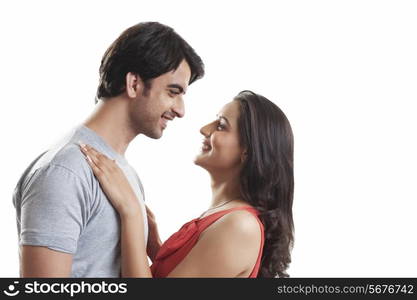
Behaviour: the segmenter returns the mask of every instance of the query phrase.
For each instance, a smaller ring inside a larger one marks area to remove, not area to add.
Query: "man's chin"
[[[158,131],[150,132],[145,134],[146,136],[152,139],[160,139],[162,137],[163,133],[162,129],[161,131],[157,132]]]

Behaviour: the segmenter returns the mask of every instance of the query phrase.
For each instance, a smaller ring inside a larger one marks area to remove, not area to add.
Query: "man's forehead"
[[[185,90],[187,87],[191,77],[191,70],[187,62],[184,60],[178,67],[177,69],[173,70],[172,71],[172,80],[177,81],[176,83],[181,84]]]
[[[165,88],[177,88],[186,91],[188,87],[188,82],[189,78],[184,78],[184,76],[174,76],[173,72],[169,72],[164,74],[157,78],[157,81]]]
[[[190,76],[181,76],[177,74],[172,74],[172,76],[169,76],[166,81],[167,86],[169,86],[181,88],[185,91],[187,90],[189,84]]]

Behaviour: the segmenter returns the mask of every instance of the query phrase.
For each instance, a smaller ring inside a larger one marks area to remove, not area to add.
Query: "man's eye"
[[[181,93],[177,92],[179,91],[169,90],[169,93],[174,95],[178,95]]]

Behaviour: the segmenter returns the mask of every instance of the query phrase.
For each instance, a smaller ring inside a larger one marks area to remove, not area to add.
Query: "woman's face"
[[[239,171],[242,160],[242,155],[243,151],[240,145],[239,140],[238,120],[240,112],[240,105],[238,101],[232,101],[224,106],[217,115],[218,119],[201,128],[200,132],[204,137],[201,152],[195,159],[194,163],[210,171],[221,171],[225,172],[230,171]]]

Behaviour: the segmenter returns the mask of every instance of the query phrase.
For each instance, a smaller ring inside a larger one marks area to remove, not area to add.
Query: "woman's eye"
[[[217,129],[220,130],[224,130],[225,128],[225,126],[221,124],[218,124]]]

